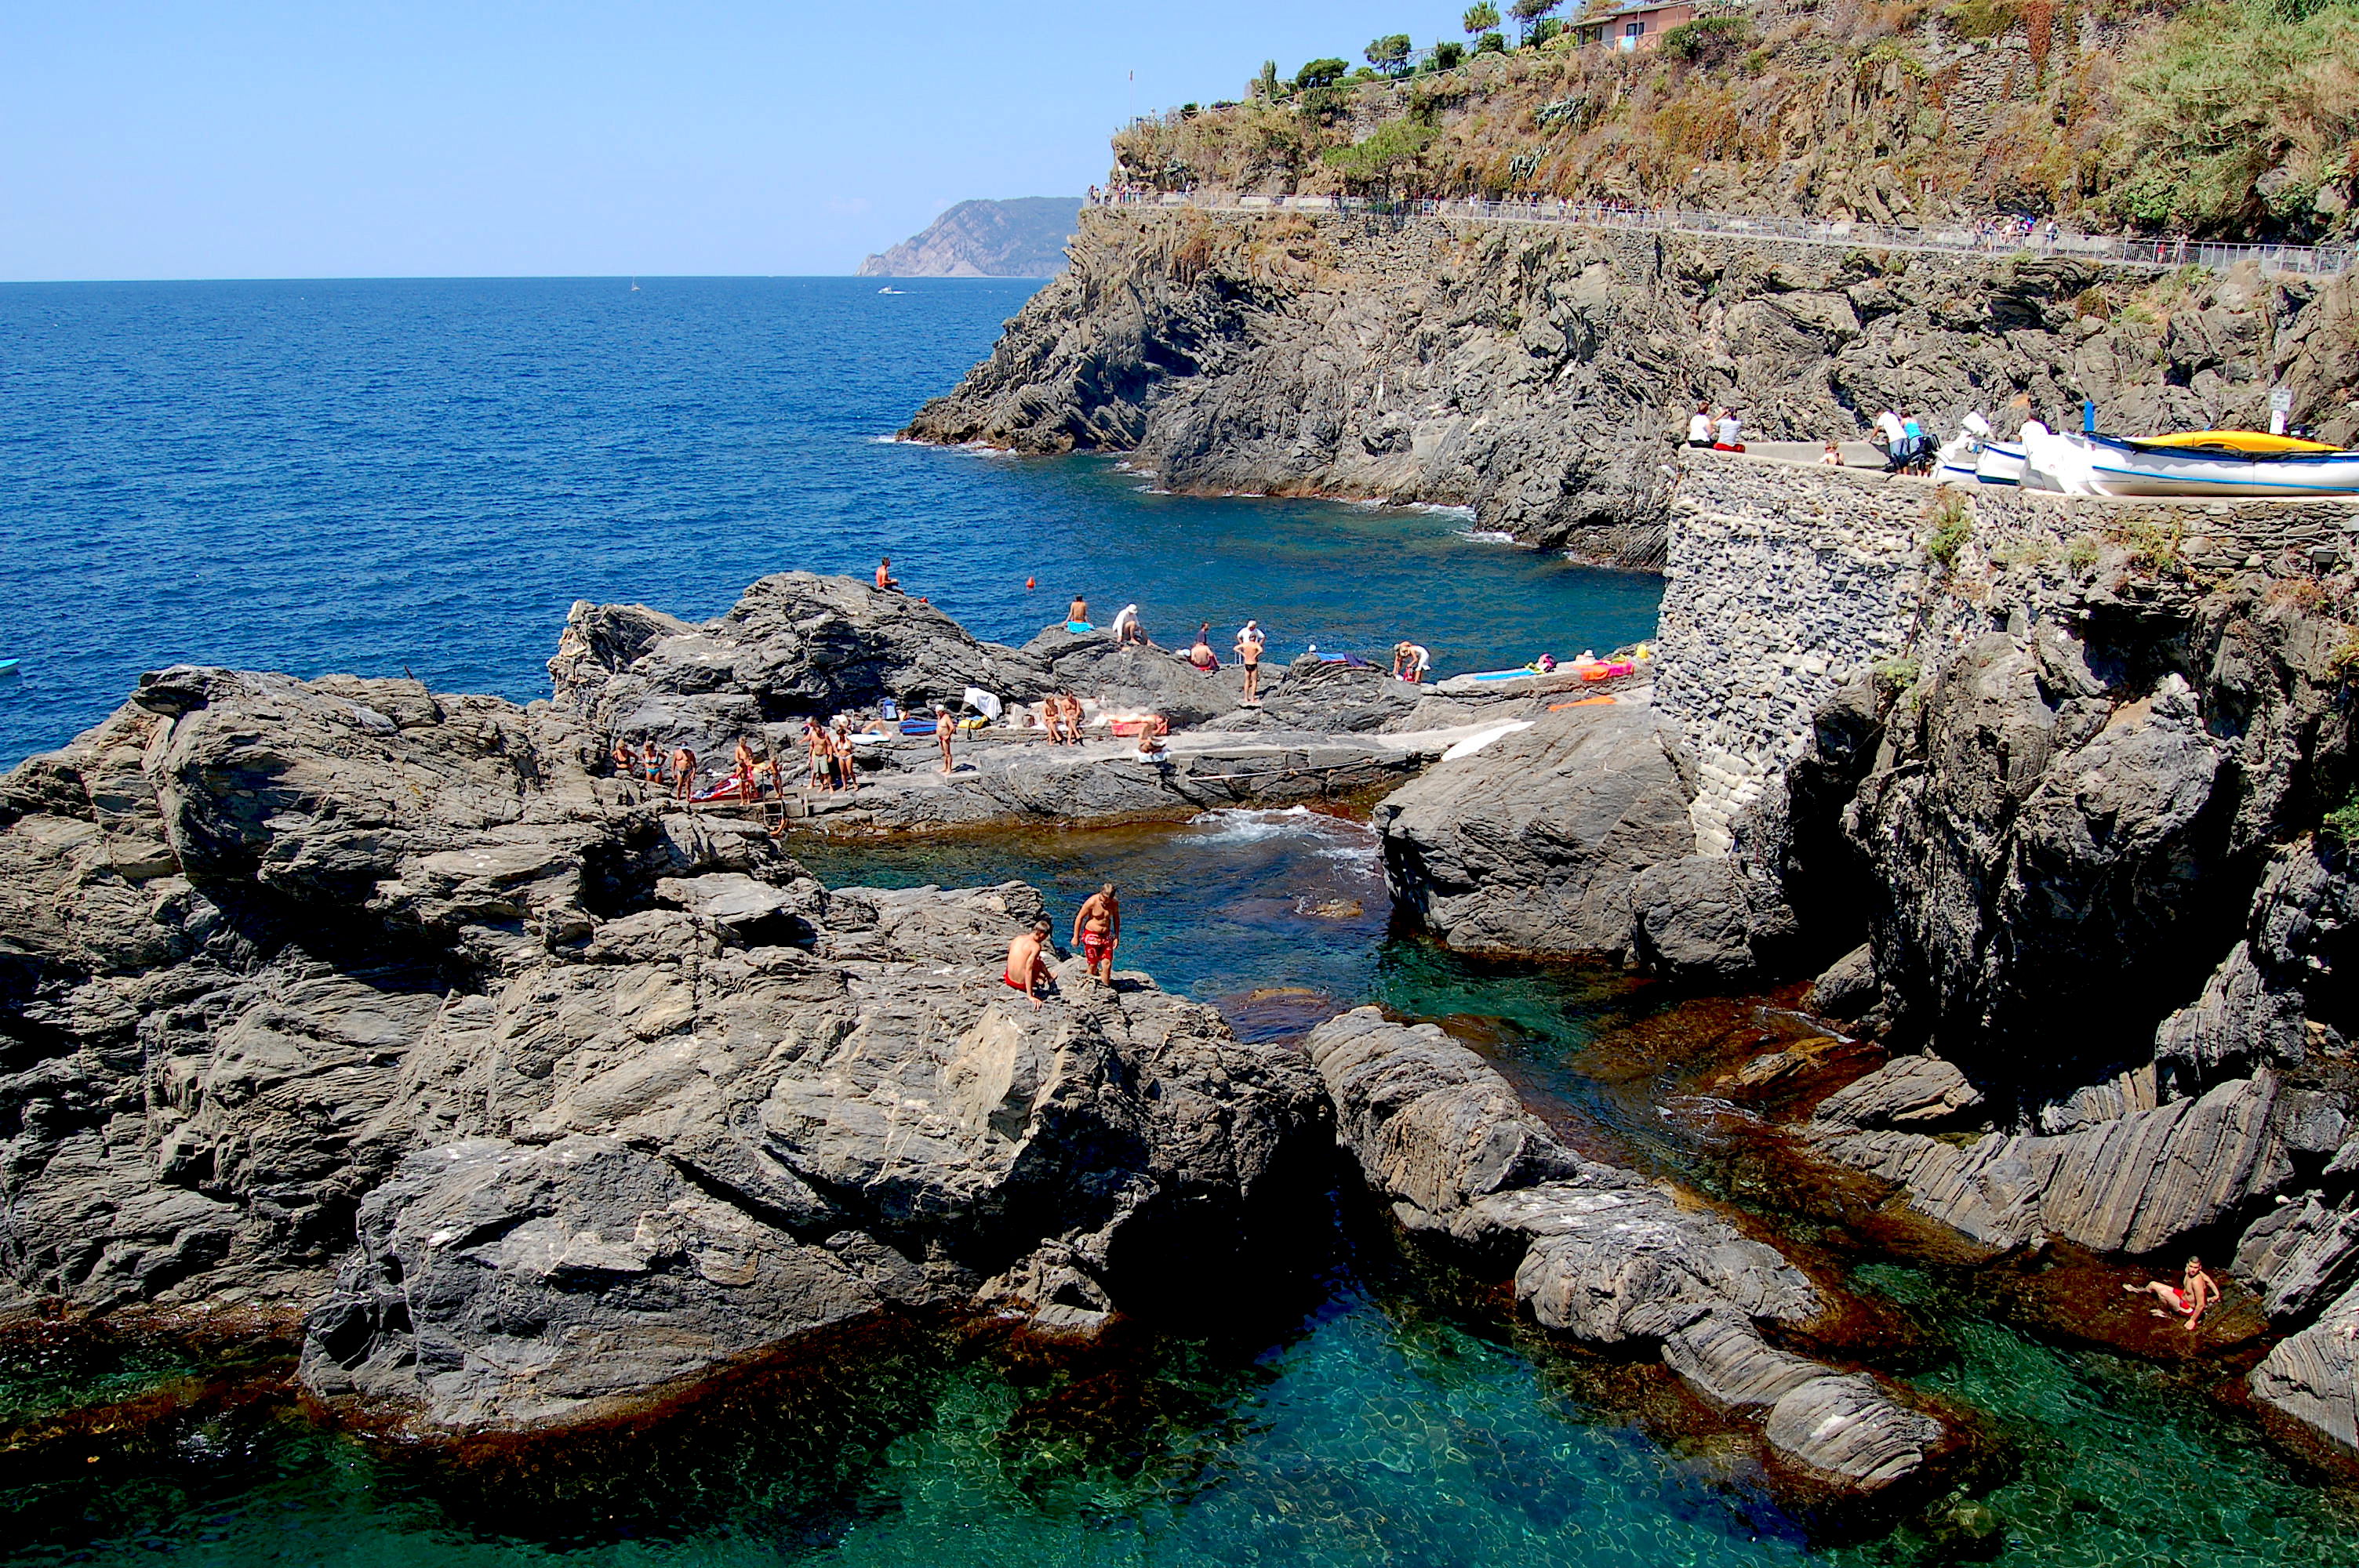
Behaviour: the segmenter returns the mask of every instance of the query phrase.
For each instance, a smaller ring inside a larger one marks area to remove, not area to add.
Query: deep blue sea
[[[1651,631],[1658,584],[1458,535],[1463,517],[1316,503],[1161,497],[1106,460],[1019,460],[886,441],[924,398],[950,389],[1037,285],[1020,281],[903,281],[896,295],[857,279],[625,279],[0,286],[0,656],[22,659],[20,676],[0,683],[0,767],[69,738],[111,710],[142,671],[184,661],[315,674],[412,672],[438,689],[546,696],[545,661],[574,599],[639,601],[695,619],[722,613],[760,575],[792,568],[866,574],[888,553],[899,578],[983,636],[1022,642],[1083,592],[1103,619],[1134,600],[1158,642],[1259,618],[1277,654],[1381,649],[1411,634],[1451,673],[1614,645]]]
[[[587,596],[711,616],[760,574],[794,568],[864,573],[887,551],[906,581],[987,636],[1022,640],[1080,591],[1108,611],[1134,599],[1159,634],[1258,617],[1281,653],[1425,641],[1448,672],[1621,643],[1651,631],[1658,585],[1464,536],[1463,517],[1319,503],[1160,497],[1103,459],[1008,460],[881,439],[984,352],[1031,285],[649,279],[640,280],[0,287],[0,653],[26,663],[0,689],[0,765],[61,741],[106,713],[142,670],[185,660],[317,672],[415,673],[435,686],[534,697],[569,602]],[[1235,1335],[1133,1340],[1109,1363],[1066,1366],[940,1347],[847,1361],[822,1388],[489,1484],[317,1426],[273,1388],[147,1347],[0,1347],[0,1563],[679,1568],[1287,1564],[1677,1568],[1953,1563],[1965,1552],[1947,1498],[1896,1530],[1830,1546],[1762,1491],[1745,1446],[1648,1420],[1633,1369],[1552,1348],[1363,1239],[1339,1231],[1333,1264],[1303,1300],[1243,1299]],[[1367,830],[1308,812],[1227,813],[1184,825],[1025,834],[886,848],[810,842],[798,850],[831,883],[1033,880],[1062,908],[1105,874],[1128,889],[1125,956],[1266,1037],[1364,1000],[1449,1023],[1564,1112],[1674,1176],[1720,1156],[1659,1114],[1660,1084],[1598,1065],[1666,1003],[1613,973],[1472,964],[1392,930]],[[1984,1496],[1999,1529],[1972,1549],[2019,1568],[2359,1563],[2349,1494],[2320,1489],[2193,1376],[2039,1343],[1999,1318],[1973,1284],[1879,1263],[1853,1280],[1921,1325],[1917,1386],[1980,1411],[2006,1455]],[[120,1399],[175,1390],[195,1400],[179,1418],[74,1436],[71,1424]]]

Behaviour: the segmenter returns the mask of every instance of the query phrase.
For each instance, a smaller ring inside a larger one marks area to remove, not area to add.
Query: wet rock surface
[[[753,824],[643,804],[593,769],[603,741],[567,708],[435,695],[416,683],[170,669],[93,731],[0,779],[0,1102],[11,1287],[83,1308],[309,1319],[302,1375],[313,1390],[427,1431],[569,1422],[767,1352],[810,1330],[892,1306],[985,1302],[1019,1314],[1169,1310],[1266,1260],[1255,1248],[1297,1223],[1327,1140],[1317,1079],[1296,1054],[1239,1044],[1215,1012],[1125,976],[1113,989],[1072,975],[1038,1012],[997,980],[1007,939],[1040,908],[1029,888],[829,895]]]
[[[1307,1045],[1335,1106],[1337,1137],[1374,1191],[1409,1230],[1443,1235],[1511,1264],[1516,1297],[1541,1325],[1594,1346],[1652,1346],[1693,1390],[1720,1406],[1758,1417],[1774,1458],[1815,1482],[1871,1493],[1917,1474],[1945,1433],[1941,1423],[1902,1404],[1874,1380],[1776,1349],[1762,1326],[1812,1320],[1826,1304],[1810,1281],[1776,1250],[1670,1190],[1570,1152],[1521,1105],[1506,1080],[1433,1025],[1400,1026],[1370,1007],[1343,1015],[1313,1031]]]

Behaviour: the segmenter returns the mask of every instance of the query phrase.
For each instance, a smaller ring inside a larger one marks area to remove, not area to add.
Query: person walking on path
[[[1087,970],[1111,987],[1113,957],[1120,940],[1121,912],[1114,883],[1103,882],[1099,892],[1084,902],[1074,918],[1072,941],[1082,949]]]
[[[1054,984],[1044,954],[1053,926],[1045,914],[1010,941],[1002,983],[1025,994],[1036,1011],[1041,1007],[1042,994]]]
[[[900,588],[899,580],[890,575],[890,560],[888,557],[881,559],[875,575],[875,589],[880,591],[896,590]]]
[[[1243,665],[1244,672],[1243,704],[1246,706],[1258,706],[1258,665],[1266,642],[1256,622],[1249,620],[1241,630],[1236,640],[1235,648]]]

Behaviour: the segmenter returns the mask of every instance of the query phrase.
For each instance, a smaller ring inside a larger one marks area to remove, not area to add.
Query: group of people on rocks
[[[1072,923],[1071,944],[1082,951],[1086,974],[1111,987],[1113,983],[1113,959],[1120,942],[1122,912],[1115,883],[1106,881],[1079,907]],[[1011,940],[1002,978],[1004,985],[1023,994],[1037,1011],[1057,985],[1049,965],[1053,923],[1043,914]]]
[[[1258,667],[1266,646],[1266,636],[1256,621],[1248,620],[1239,631],[1233,646],[1245,674],[1243,705],[1250,707],[1259,705]],[[1136,602],[1119,611],[1110,629],[1118,646],[1157,647],[1144,628]],[[1202,622],[1185,655],[1186,662],[1201,673],[1213,674],[1223,666],[1212,643],[1211,622]],[[1070,603],[1063,629],[1076,635],[1094,632],[1086,598],[1077,594]]]

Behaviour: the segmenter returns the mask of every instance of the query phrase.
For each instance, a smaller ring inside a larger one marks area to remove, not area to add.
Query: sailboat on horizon
[[[637,292],[641,291],[635,276],[631,280],[629,292]]]

